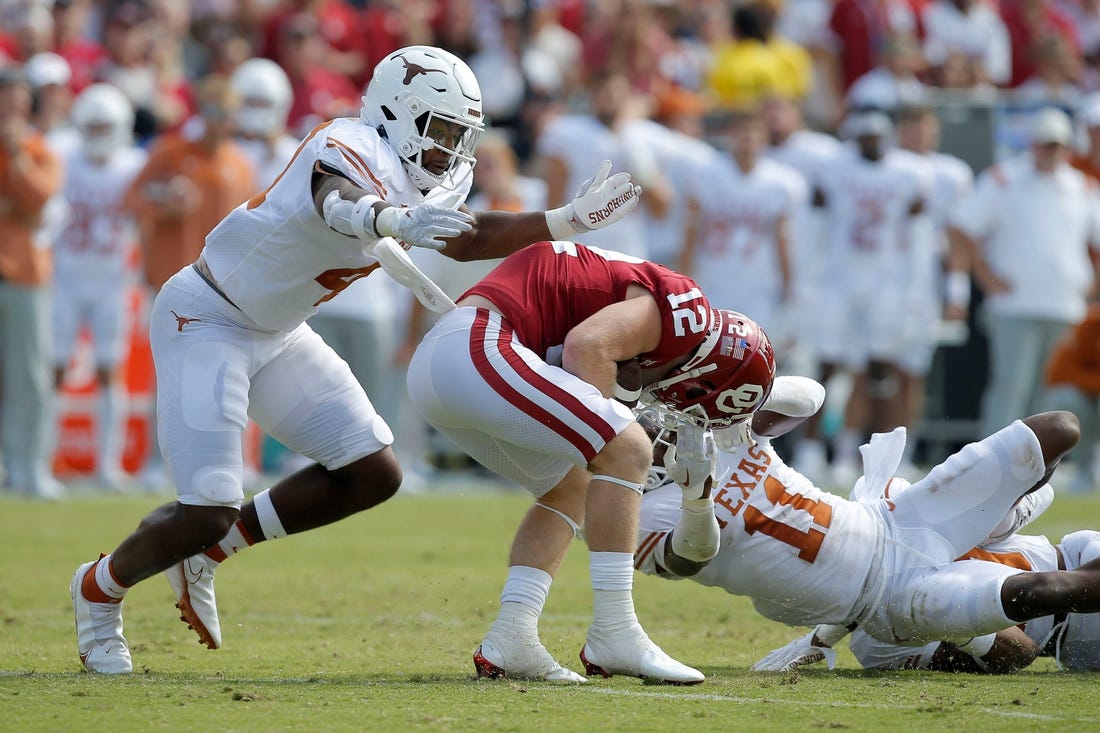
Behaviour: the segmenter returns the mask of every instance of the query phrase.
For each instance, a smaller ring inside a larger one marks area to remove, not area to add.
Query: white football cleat
[[[639,624],[609,636],[601,635],[595,628],[590,628],[585,644],[580,653],[580,658],[588,675],[598,675],[609,677],[618,674],[640,677],[667,684],[682,685],[691,685],[703,682],[705,677],[702,673],[673,659],[650,640]]]
[[[202,552],[180,562],[164,571],[176,597],[176,607],[180,612],[180,619],[199,635],[199,642],[213,650],[221,646],[222,640],[214,587],[214,576],[217,564]]]
[[[508,638],[490,631],[476,651],[473,658],[478,677],[534,680],[570,683],[587,683],[586,678],[558,664],[537,638],[524,639]]]
[[[82,592],[82,586],[85,575],[98,561],[93,561],[81,565],[74,574],[70,587],[71,596],[73,603],[79,656],[84,667],[91,672],[107,674],[124,674],[132,672],[132,661],[126,640],[123,636],[122,603],[99,603],[86,600]]]

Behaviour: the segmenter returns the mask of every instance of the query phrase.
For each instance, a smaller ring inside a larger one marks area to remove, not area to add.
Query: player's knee
[[[179,504],[177,511],[187,527],[191,539],[198,545],[209,546],[218,542],[227,534],[239,517],[239,510],[234,507],[220,506],[203,506]]]
[[[603,474],[625,479],[642,481],[653,460],[653,450],[651,441],[640,424],[633,423],[604,447],[590,462],[589,469],[593,474]]]
[[[1049,465],[1069,452],[1080,441],[1080,426],[1078,418],[1074,413],[1067,411],[1050,411],[1027,417],[1022,421],[1034,432],[1042,447],[1044,460]]]
[[[1057,608],[1065,603],[1070,583],[1069,573],[1063,572],[1039,572],[1021,573],[1007,578],[1001,587],[1001,601],[1006,616],[1015,621],[1024,621],[1054,612]]]
[[[332,472],[333,477],[351,493],[360,510],[364,510],[388,500],[398,491],[402,481],[402,470],[391,449],[386,448],[376,453],[359,459],[347,466]]]

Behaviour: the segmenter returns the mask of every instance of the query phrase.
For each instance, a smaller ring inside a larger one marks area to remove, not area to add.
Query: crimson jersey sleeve
[[[562,344],[571,329],[606,306],[624,300],[630,284],[641,285],[653,294],[662,315],[662,338],[656,349],[639,357],[644,367],[659,366],[693,351],[702,341],[709,321],[710,305],[694,281],[663,266],[619,253],[563,241],[535,243],[507,257],[496,269],[464,295],[480,295],[492,302],[509,322],[523,344],[545,358],[548,349]]]

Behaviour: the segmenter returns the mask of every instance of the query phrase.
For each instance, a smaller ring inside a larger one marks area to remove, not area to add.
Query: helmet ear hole
[[[685,397],[690,400],[701,399],[707,395],[707,390],[702,387],[691,387],[685,391]]]
[[[381,110],[388,121],[397,121],[397,116],[392,112],[388,106],[382,106]]]

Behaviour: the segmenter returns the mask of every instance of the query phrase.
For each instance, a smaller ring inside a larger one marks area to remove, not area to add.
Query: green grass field
[[[512,531],[530,502],[524,494],[471,492],[398,497],[388,504],[329,528],[256,547],[221,566],[217,582],[225,647],[213,652],[202,647],[176,616],[169,585],[161,578],[153,578],[129,593],[124,616],[136,674],[114,679],[80,672],[67,584],[76,565],[112,548],[156,502],[153,498],[84,496],[56,505],[0,497],[0,731],[507,731],[577,732],[853,730],[1064,731],[1100,730],[1093,676],[1060,672],[1045,658],[1018,676],[992,678],[932,673],[866,673],[844,649],[836,672],[816,667],[789,676],[748,672],[754,660],[800,633],[755,616],[747,601],[692,584],[638,576],[635,593],[640,618],[651,635],[672,655],[705,671],[709,680],[695,688],[657,687],[632,678],[597,679],[585,686],[476,681],[470,656],[494,615]],[[577,542],[555,584],[542,623],[543,640],[559,660],[576,670],[591,607],[585,548]],[[1057,539],[1072,529],[1100,526],[1100,498],[1061,497],[1033,529]]]

